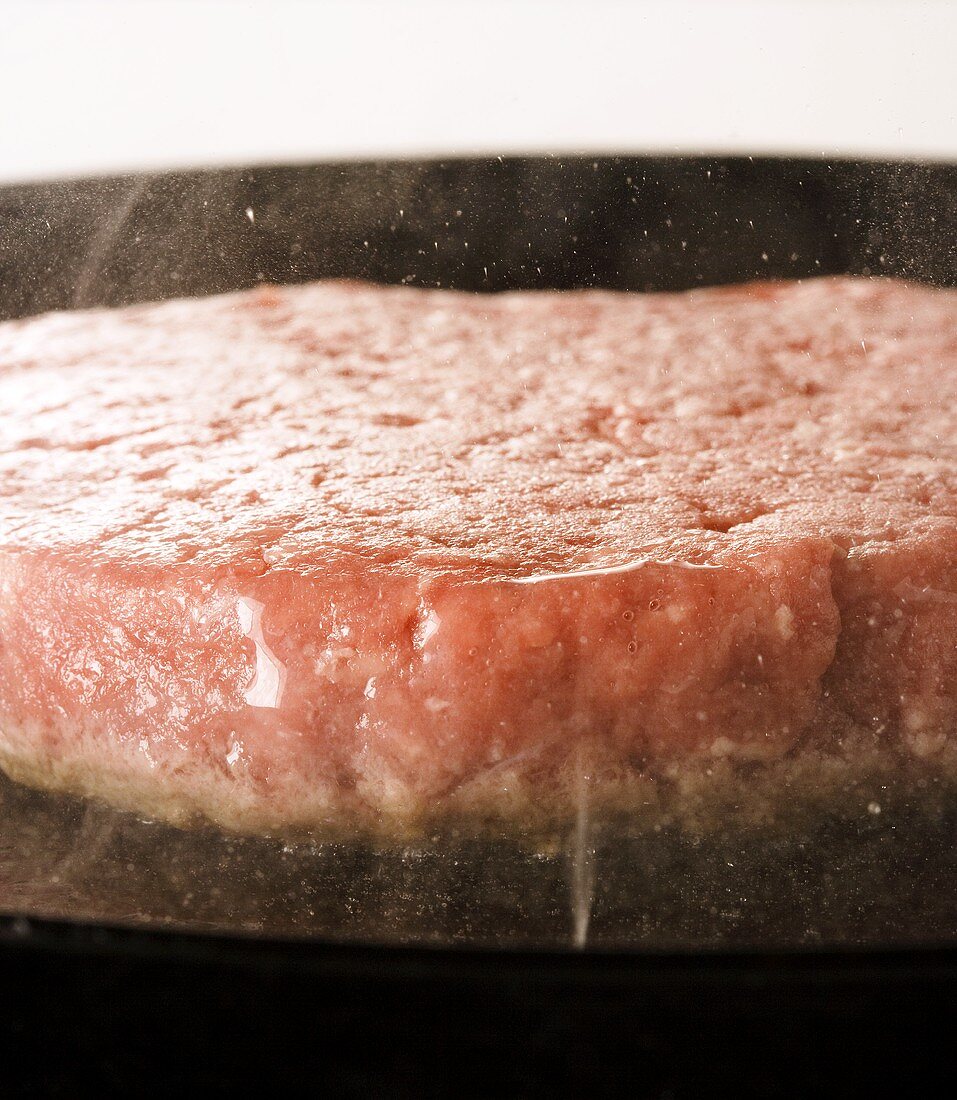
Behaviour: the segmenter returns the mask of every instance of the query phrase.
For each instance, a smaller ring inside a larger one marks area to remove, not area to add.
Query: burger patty
[[[957,293],[889,281],[840,278],[647,295],[596,291],[472,294],[328,282],[115,309],[54,314],[0,325],[0,764],[13,777],[181,823],[204,817],[234,829],[267,832],[358,825],[389,830],[454,812],[520,821],[536,814],[568,815],[586,782],[591,798],[639,802],[653,777],[734,768],[798,775],[809,753],[839,755],[852,770],[867,753],[946,769],[957,733]]]

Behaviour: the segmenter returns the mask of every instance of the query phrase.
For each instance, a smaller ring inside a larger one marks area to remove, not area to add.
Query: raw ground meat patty
[[[652,295],[600,292],[513,293],[496,296],[326,283],[119,309],[57,314],[0,325],[0,763],[13,777],[183,823],[204,816],[233,829],[273,831],[325,828],[348,822],[387,829],[449,813],[566,814],[585,782],[592,797],[644,801],[647,781],[691,769],[800,770],[802,759],[877,754],[899,766],[945,768],[957,730],[957,294],[884,280],[824,279]]]

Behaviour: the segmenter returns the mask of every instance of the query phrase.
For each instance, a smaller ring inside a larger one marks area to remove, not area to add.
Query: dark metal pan
[[[939,804],[932,821],[903,807],[891,824],[864,819],[850,847],[824,822],[804,863],[750,852],[740,835],[660,849],[640,837],[606,838],[589,950],[576,950],[566,860],[456,839],[440,842],[443,852],[294,851],[206,834],[198,839],[1,783],[0,791],[0,947],[5,1061],[43,1092],[73,1091],[80,1078],[121,1091],[198,1074],[214,1092],[260,1080],[367,1095],[538,1094],[557,1084],[576,1092],[624,1086],[641,1095],[691,1096],[734,1084],[742,1094],[777,1096],[862,1089],[866,1082],[943,1082],[954,1067],[951,1045],[937,1040],[957,1003],[957,807]],[[765,278],[845,273],[894,276],[957,286],[957,166],[742,158],[580,157],[359,163],[211,171],[37,184],[0,189],[0,317],[336,276],[473,290],[594,286],[657,290]],[[273,863],[265,886],[256,886],[256,869]]]

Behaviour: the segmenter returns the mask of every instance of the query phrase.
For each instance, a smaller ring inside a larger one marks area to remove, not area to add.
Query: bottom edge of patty
[[[371,802],[353,785],[338,785],[333,776],[278,775],[271,782],[196,762],[169,769],[150,765],[136,746],[123,746],[108,757],[36,748],[43,742],[35,730],[5,724],[0,730],[0,767],[12,781],[34,788],[92,799],[118,810],[183,829],[212,826],[226,832],[323,843],[361,836],[382,845],[410,843],[439,829],[463,835],[503,834],[545,851],[561,841],[568,828],[581,821],[616,820],[636,832],[676,827],[689,834],[706,834],[733,824],[743,827],[784,825],[807,815],[878,813],[889,800],[921,804],[930,812],[957,795],[957,745],[949,741],[933,757],[917,758],[864,728],[851,726],[806,740],[781,757],[748,759],[735,755],[685,758],[660,764],[614,757],[598,742],[581,741],[567,754],[537,760],[527,757],[506,761],[438,796],[404,788],[379,788],[383,798]]]

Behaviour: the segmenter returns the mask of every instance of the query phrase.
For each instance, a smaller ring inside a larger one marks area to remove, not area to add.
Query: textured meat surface
[[[957,724],[957,294],[882,280],[829,279],[650,296],[602,292],[477,295],[328,283],[105,311],[53,315],[0,325],[0,760],[11,775],[184,821],[199,813],[236,828],[307,828],[347,817],[372,822],[482,806],[519,814],[530,799],[561,799],[572,770],[600,787],[689,760],[774,760],[854,725],[891,751],[932,760],[946,751]]]

